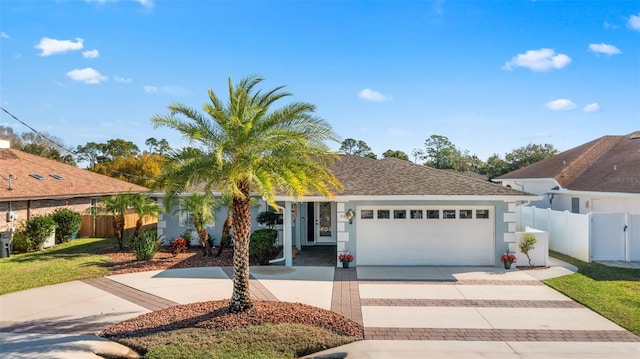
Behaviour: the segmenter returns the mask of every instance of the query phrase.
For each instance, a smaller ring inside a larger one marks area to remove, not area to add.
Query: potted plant
[[[500,262],[504,264],[504,268],[506,269],[510,269],[512,264],[513,263],[517,261],[516,257],[514,254],[506,253],[507,254],[503,254],[500,259]]]
[[[338,260],[343,263],[343,268],[347,268],[349,267],[349,263],[353,261],[354,258],[353,255],[352,255],[347,252],[343,253],[338,256]]]

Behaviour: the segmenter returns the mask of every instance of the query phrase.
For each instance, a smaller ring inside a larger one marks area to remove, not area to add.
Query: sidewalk
[[[538,279],[571,273],[571,266],[555,262],[552,267],[544,270],[523,271],[486,267],[364,267],[346,269],[329,267],[252,267],[250,289],[254,299],[300,302],[335,311],[362,323],[365,328],[365,340],[310,356],[314,357],[334,353],[346,353],[348,358],[411,358],[428,356],[432,358],[456,357],[475,358],[495,357],[506,358],[597,358],[638,359],[640,355],[640,338],[540,283]],[[109,325],[154,310],[177,304],[230,298],[232,289],[229,268],[208,268],[177,269],[127,274],[66,283],[0,296],[0,352],[3,358],[89,358],[107,352],[125,357],[136,357],[129,349],[92,335]]]

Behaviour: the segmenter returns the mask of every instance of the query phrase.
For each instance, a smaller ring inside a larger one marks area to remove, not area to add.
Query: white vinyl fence
[[[534,207],[518,206],[517,211],[517,225],[521,228],[529,227],[549,232],[549,249],[559,252],[584,261],[605,260],[640,261],[640,215],[634,215],[627,213],[603,213],[595,212],[588,214],[576,214],[565,211],[556,211],[549,209],[539,209]]]

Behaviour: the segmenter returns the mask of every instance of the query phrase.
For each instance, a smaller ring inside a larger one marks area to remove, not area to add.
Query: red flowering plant
[[[508,254],[503,254],[500,259],[501,264],[502,263],[506,262],[507,263],[513,263],[517,261],[516,256],[513,254],[512,254],[506,253]]]
[[[354,258],[353,255],[352,255],[348,253],[343,253],[338,256],[338,260],[343,263],[348,262],[352,262]]]
[[[171,246],[172,252],[174,256],[180,253],[186,253],[188,250],[189,246],[187,242],[184,238],[180,237],[177,238],[177,239],[172,242]]]

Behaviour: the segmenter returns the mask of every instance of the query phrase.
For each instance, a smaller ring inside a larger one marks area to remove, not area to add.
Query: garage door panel
[[[457,219],[359,219],[357,232],[358,256],[357,261],[359,265],[494,265],[494,224],[493,219]],[[470,209],[469,206],[462,209]],[[493,218],[492,213],[489,218]]]

